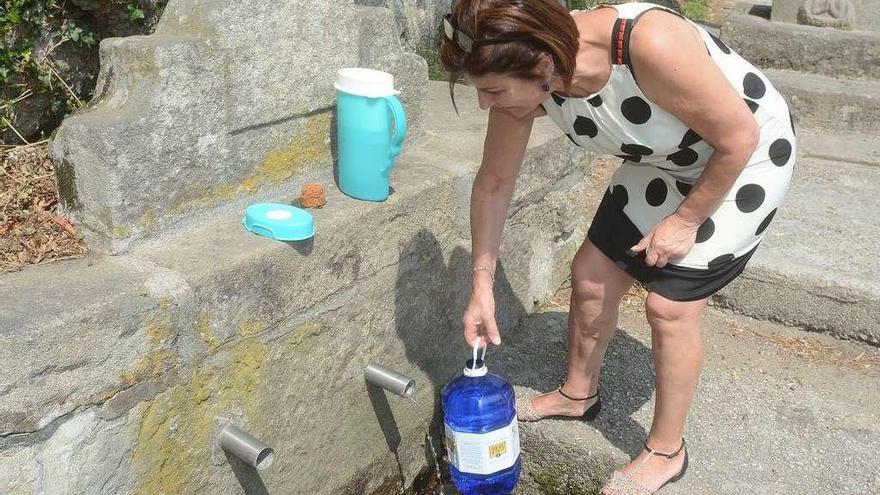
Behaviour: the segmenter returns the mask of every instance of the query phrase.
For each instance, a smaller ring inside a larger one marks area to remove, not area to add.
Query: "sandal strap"
[[[686,439],[682,438],[682,442],[680,447],[675,452],[671,453],[665,453],[657,451],[648,446],[647,439],[645,442],[645,448],[650,454],[665,457],[668,459],[671,459],[677,456],[684,450],[685,446],[685,440]]]
[[[593,395],[583,398],[576,398],[569,395],[562,391],[562,387],[564,386],[565,382],[563,381],[561,385],[558,387],[557,392],[564,397],[572,401],[586,401],[594,398],[598,396],[599,392]]]

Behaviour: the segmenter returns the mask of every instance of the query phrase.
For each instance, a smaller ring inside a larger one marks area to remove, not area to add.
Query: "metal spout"
[[[220,438],[220,444],[223,449],[241,460],[248,465],[258,470],[264,470],[271,466],[274,459],[274,453],[272,448],[249,434],[233,425],[227,425],[221,433]]]
[[[404,398],[411,400],[415,390],[415,381],[414,379],[377,364],[372,363],[366,367],[364,372],[367,382]]]

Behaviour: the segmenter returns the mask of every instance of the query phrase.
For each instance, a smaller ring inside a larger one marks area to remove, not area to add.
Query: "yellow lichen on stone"
[[[316,321],[309,321],[295,328],[285,339],[285,345],[289,347],[297,347],[310,338],[321,334],[325,329],[324,325],[320,322]]]
[[[112,231],[112,235],[117,238],[122,238],[127,237],[131,234],[131,229],[126,226],[118,225],[113,227]]]
[[[289,145],[269,152],[266,157],[256,168],[252,174],[236,184],[229,184],[217,186],[206,191],[198,185],[191,186],[184,200],[172,205],[170,210],[172,214],[177,214],[197,208],[206,207],[234,197],[240,194],[251,194],[259,190],[262,186],[276,184],[295,176],[316,168],[330,157],[330,149],[327,141],[331,130],[331,113],[325,112],[305,120],[301,130],[293,136]]]
[[[211,317],[209,313],[202,313],[197,320],[196,325],[196,332],[198,337],[207,345],[210,352],[213,353],[222,346],[223,342],[216,337],[210,329]]]
[[[143,409],[133,463],[140,475],[140,483],[135,493],[142,495],[178,495],[201,492],[211,468],[210,451],[211,436],[215,433],[215,417],[241,416],[250,427],[260,423],[265,382],[264,370],[268,346],[254,339],[246,339],[230,350],[230,361],[218,368],[205,365],[194,370],[187,384],[176,387],[160,394]]]
[[[306,170],[318,160],[326,156],[330,152],[326,140],[330,132],[330,126],[331,122],[329,113],[323,113],[306,121],[301,131],[295,135],[290,145],[284,148],[270,152],[262,164],[258,167],[253,176],[261,184],[270,183],[277,183],[291,177],[297,172],[302,172]]]
[[[169,316],[163,312],[147,321],[145,325],[145,331],[147,338],[148,351],[135,362],[134,369],[122,373],[120,377],[125,386],[130,386],[144,380],[158,378],[164,371],[170,367],[170,363],[177,355],[170,346],[172,338],[171,331],[171,324]],[[169,298],[159,300],[159,308],[168,309],[174,301]]]
[[[263,331],[264,327],[262,322],[257,320],[258,321],[245,321],[240,323],[238,331],[239,335],[243,337],[247,337],[256,335]]]
[[[148,209],[146,213],[141,217],[140,222],[142,228],[144,232],[150,232],[155,224],[157,220],[156,214],[152,210]]]

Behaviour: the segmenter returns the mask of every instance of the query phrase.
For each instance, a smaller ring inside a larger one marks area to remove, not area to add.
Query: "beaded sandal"
[[[656,491],[652,491],[640,483],[619,471],[614,471],[610,480],[603,488],[600,492],[600,495],[652,495],[667,485],[675,482],[681,479],[684,475],[688,466],[688,454],[685,448],[685,442],[683,438],[681,446],[678,450],[671,454],[659,452],[651,448],[645,442],[645,449],[652,455],[662,456],[671,459],[679,455],[684,450],[684,461],[681,470],[674,476],[668,480]],[[652,456],[646,456],[633,470],[634,473],[641,468]]]
[[[551,417],[559,419],[575,419],[587,421],[593,421],[597,416],[601,409],[601,399],[599,399],[580,416],[552,415],[543,415],[534,408],[533,400],[537,398],[556,393],[571,401],[586,401],[598,397],[599,393],[583,398],[578,398],[572,397],[563,392],[561,388],[565,385],[564,381],[556,390],[542,394],[528,394],[522,397],[517,398],[516,403],[517,420],[528,422],[532,422]]]

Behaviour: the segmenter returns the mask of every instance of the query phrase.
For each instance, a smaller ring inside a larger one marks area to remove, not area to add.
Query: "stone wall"
[[[393,11],[398,34],[403,41],[408,50],[414,51],[419,50],[430,50],[434,48],[440,34],[439,27],[443,16],[451,10],[452,0],[355,0],[355,4],[371,6],[380,6],[389,8]]]
[[[424,135],[401,155],[391,177],[394,193],[382,204],[353,200],[334,187],[331,169],[317,169],[291,182],[294,189],[304,180],[326,186],[328,205],[313,212],[318,230],[312,242],[287,244],[256,236],[243,229],[238,211],[119,255],[67,261],[0,275],[0,410],[0,493],[12,495],[99,495],[216,494],[355,495],[396,493],[429,463],[424,442],[426,429],[439,432],[439,389],[460,369],[467,354],[459,322],[470,294],[469,195],[483,144],[487,113],[479,111],[473,90],[458,88],[459,117],[452,109],[446,84],[430,84]],[[591,157],[569,143],[550,121],[536,122],[507,220],[496,284],[499,325],[508,337],[517,331],[517,322],[538,303],[547,300],[568,274],[568,265],[585,234],[588,210],[585,173]],[[216,446],[219,428],[232,421],[275,447],[276,463],[260,475],[225,454]],[[415,404],[366,387],[362,371],[369,362],[380,363],[416,378]]]
[[[350,0],[286,0],[269,2],[220,0],[171,0],[153,35],[103,39],[100,48],[102,67],[95,95],[88,107],[64,120],[50,146],[64,206],[84,229],[93,250],[120,254],[138,240],[154,237],[170,229],[198,222],[199,212],[211,212],[217,206],[240,210],[249,200],[276,193],[286,182],[311,170],[332,166],[335,94],[332,85],[337,68],[355,66],[383,69],[394,74],[415,135],[421,121],[427,66],[422,58],[405,51],[395,29],[394,12],[385,8],[353,5]]]

